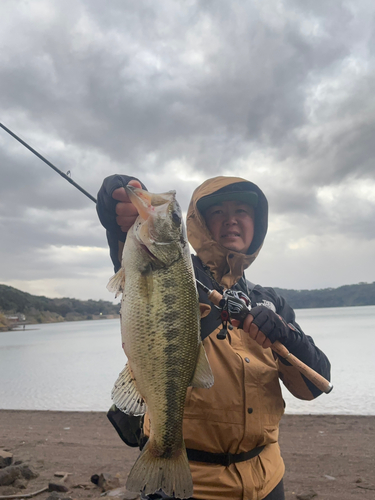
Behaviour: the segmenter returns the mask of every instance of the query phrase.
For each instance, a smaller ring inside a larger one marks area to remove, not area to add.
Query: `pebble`
[[[13,457],[12,453],[10,453],[2,449],[0,449],[0,469],[4,468],[12,464]]]
[[[69,491],[69,488],[63,484],[61,483],[56,483],[50,482],[48,485],[48,491],[53,492],[65,492]]]
[[[326,475],[322,476],[329,480],[336,480],[336,478],[332,476],[328,475]]]
[[[72,500],[72,498],[68,496],[64,495],[60,495],[58,492],[54,491],[47,497],[47,499],[45,500]]]
[[[318,495],[315,491],[311,490],[300,494],[297,494],[296,497],[299,500],[311,500]]]
[[[120,483],[119,478],[111,476],[110,474],[106,473],[101,473],[98,478],[98,481],[97,485],[101,488],[103,492],[116,489],[120,487]]]
[[[136,492],[132,492],[128,491],[125,487],[121,487],[113,490],[111,490],[105,493],[105,496],[113,499],[120,500],[140,500],[140,494]]]

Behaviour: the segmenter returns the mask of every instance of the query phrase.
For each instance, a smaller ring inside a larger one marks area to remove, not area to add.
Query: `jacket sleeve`
[[[148,190],[141,181],[135,177],[115,174],[105,178],[97,196],[97,211],[100,221],[107,231],[106,230],[108,244],[110,251],[110,256],[113,263],[115,272],[119,270],[121,266],[121,259],[122,251],[126,237],[126,233],[122,232],[116,221],[116,205],[118,202],[112,198],[113,191],[128,184],[132,180],[136,180],[140,182],[143,189]]]
[[[295,322],[295,312],[282,296],[280,296],[271,288],[263,288],[257,285],[254,292],[261,291],[261,295],[272,302],[276,308],[276,313],[280,315],[294,332],[296,339],[293,343],[287,345],[288,350],[303,362],[328,380],[330,380],[330,363],[327,357],[315,344],[312,338],[304,333],[299,325]],[[305,400],[311,400],[323,393],[319,389],[286,360],[276,354],[280,378],[289,391],[297,398]]]

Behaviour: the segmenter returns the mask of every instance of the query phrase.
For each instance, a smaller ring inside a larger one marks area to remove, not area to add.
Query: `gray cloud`
[[[374,239],[374,131],[374,8],[371,2],[264,1],[260,2],[191,1],[181,4],[171,0],[128,2],[113,0],[105,5],[97,0],[24,1],[20,9],[11,0],[0,3],[0,119],[58,167],[95,196],[104,177],[113,173],[127,173],[139,176],[151,190],[158,192],[176,188],[182,209],[186,211],[191,193],[203,178],[219,174],[242,176],[258,182],[270,200],[271,230],[269,241],[277,241],[277,252],[288,260],[292,244],[295,262],[302,262],[305,253],[295,240],[311,237],[311,254],[318,255],[327,234],[336,236],[335,244],[353,249],[352,242],[372,243]],[[74,261],[66,275],[73,282],[80,269],[106,274],[109,265],[106,254],[94,249],[106,249],[105,233],[97,221],[94,204],[0,130],[0,226],[3,237],[0,280],[27,280],[62,278],[55,262],[56,248],[64,248]],[[287,286],[288,276],[274,263],[272,267],[278,286]],[[77,246],[92,247],[94,257],[79,260]],[[265,250],[264,265],[255,264],[262,272],[273,261]],[[332,278],[332,286],[341,282],[340,269]],[[58,293],[69,288],[67,280]],[[301,276],[301,289],[308,279]],[[92,293],[87,283],[87,297]]]

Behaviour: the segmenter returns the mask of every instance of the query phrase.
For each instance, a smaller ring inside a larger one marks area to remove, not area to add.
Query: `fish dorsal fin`
[[[146,414],[146,405],[144,400],[137,388],[135,384],[135,380],[128,363],[127,363],[115,383],[111,395],[112,399],[117,408],[127,414],[137,416]]]
[[[107,289],[111,292],[116,294],[115,298],[120,294],[123,292],[125,283],[125,272],[124,268],[120,268],[120,269],[110,280],[107,285]]]
[[[204,347],[202,341],[200,344],[195,372],[192,381],[190,385],[193,387],[202,388],[210,388],[214,383],[214,379],[212,371],[208,361]]]

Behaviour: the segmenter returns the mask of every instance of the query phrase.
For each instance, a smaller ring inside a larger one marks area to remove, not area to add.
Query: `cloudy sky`
[[[0,121],[22,138],[96,197],[103,178],[115,172],[140,176],[150,191],[159,192],[174,189],[185,212],[193,189],[206,178],[217,175],[240,175],[260,185],[270,202],[270,228],[263,250],[247,274],[248,278],[266,286],[303,289],[322,288],[375,281],[375,58],[375,5],[373,1],[275,0],[159,0],[17,0],[0,0]],[[39,295],[113,300],[105,285],[112,272],[104,230],[97,218],[94,204],[0,128],[0,282]]]

